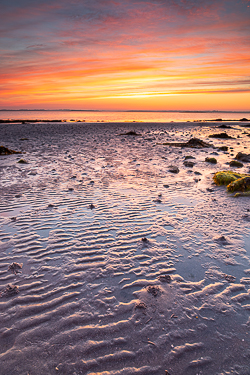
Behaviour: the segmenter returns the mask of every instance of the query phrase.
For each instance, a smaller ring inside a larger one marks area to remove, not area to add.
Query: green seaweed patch
[[[237,191],[242,192],[246,192],[250,190],[250,175],[247,175],[243,177],[236,180],[232,182],[227,186],[227,189],[229,192],[233,192]]]
[[[246,175],[238,173],[231,171],[220,171],[214,174],[213,179],[216,185],[228,185],[233,182],[241,178],[246,176]]]
[[[213,164],[217,164],[217,162],[216,158],[213,157],[209,158],[211,157],[207,157],[205,160],[205,161]]]
[[[231,160],[233,161],[230,161],[229,165],[232,167],[236,167],[239,168],[243,167],[243,163],[240,162],[235,160]]]

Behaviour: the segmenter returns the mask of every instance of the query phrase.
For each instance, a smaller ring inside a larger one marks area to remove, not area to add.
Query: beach
[[[0,373],[4,375],[84,374],[93,375],[203,375],[250,374],[250,201],[248,196],[236,197],[223,186],[216,186],[213,179],[215,172],[229,170],[245,174],[250,174],[250,162],[244,162],[241,168],[228,165],[239,152],[250,154],[250,124],[244,121],[222,122],[205,123],[85,123],[81,122],[0,124],[0,145],[22,153],[0,156],[0,343]],[[192,138],[197,138],[211,146],[197,148],[182,146]],[[224,133],[233,138],[215,138],[208,135]],[[218,163],[208,162],[205,158],[215,158]]]

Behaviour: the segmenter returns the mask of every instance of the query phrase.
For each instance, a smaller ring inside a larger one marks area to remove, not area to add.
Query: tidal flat
[[[224,375],[229,374],[250,375],[250,196],[238,196],[215,184],[212,176],[218,171],[231,171],[246,175],[250,174],[250,162],[245,160],[240,167],[230,165],[238,153],[250,154],[250,128],[236,121],[222,130],[230,137],[209,137],[222,131],[216,122],[212,123],[48,123],[0,124],[0,146],[23,153],[0,156],[0,373],[4,375],[86,375]],[[182,146],[195,137],[208,146],[202,147]]]

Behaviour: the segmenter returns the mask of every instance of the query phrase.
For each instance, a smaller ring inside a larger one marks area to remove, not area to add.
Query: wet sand
[[[226,129],[218,129],[219,124],[177,123],[89,124],[85,123],[0,124],[0,145],[26,153],[0,156],[0,317],[0,373],[11,375],[77,374],[100,375],[195,375],[250,374],[250,197],[235,198],[222,187],[213,185],[213,173],[222,170],[231,170],[249,173],[250,163],[245,163],[241,169],[228,166],[238,152],[250,153],[250,131],[239,122]],[[196,137],[216,147],[198,149],[177,147],[161,144],[168,142],[186,142],[192,137]],[[233,139],[208,138],[210,134],[225,132]],[[216,157],[217,164],[205,163],[205,157]],[[193,166],[183,164],[186,156],[192,157]],[[119,135],[133,130],[140,136]],[[178,167],[179,173],[169,172],[170,166]],[[218,146],[228,146],[228,151],[219,151]],[[22,158],[28,163],[17,163]]]

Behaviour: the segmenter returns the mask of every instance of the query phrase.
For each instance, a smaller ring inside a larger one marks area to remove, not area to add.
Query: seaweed
[[[216,185],[227,185],[245,176],[246,175],[238,173],[231,171],[220,171],[214,174],[213,179]]]
[[[236,160],[232,160],[232,162],[231,160],[229,164],[231,167],[235,167],[239,168],[243,167],[243,164],[240,162]]]
[[[15,154],[19,154],[23,153],[21,151],[17,151],[6,148],[8,147],[0,146],[0,155],[6,155]]]
[[[250,175],[249,175],[238,179],[232,182],[227,186],[227,190],[230,192],[240,191],[241,192],[245,192],[250,190]]]

